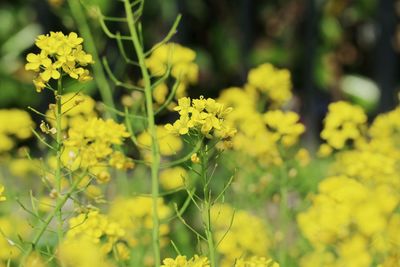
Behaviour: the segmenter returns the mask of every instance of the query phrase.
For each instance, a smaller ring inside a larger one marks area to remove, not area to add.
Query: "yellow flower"
[[[160,173],[160,182],[161,186],[167,190],[171,190],[184,186],[185,182],[186,181],[188,177],[186,176],[188,175],[187,171],[183,168],[178,166],[173,168],[162,170]]]
[[[112,220],[117,222],[121,226],[125,233],[124,235],[124,239],[130,247],[142,246],[146,248],[146,252],[143,254],[151,254],[151,230],[153,227],[152,213],[153,215],[152,204],[152,199],[147,197],[138,197],[124,198],[120,197],[111,202],[108,217]],[[160,220],[165,222],[160,223],[160,243],[162,247],[168,244],[168,234],[170,230],[168,223],[164,221],[171,216],[172,210],[165,204],[163,199],[159,198],[157,202],[158,208],[158,215]]]
[[[176,136],[172,134],[162,125],[158,125],[156,129],[158,143],[161,155],[167,156],[171,156],[177,154],[183,147],[183,143],[180,137]],[[137,138],[138,142],[143,149],[145,154],[146,154],[146,151],[149,151],[151,146],[152,140],[151,142],[151,137],[148,131],[144,131],[144,132],[140,134]]]
[[[333,103],[328,106],[328,113],[324,120],[324,128],[321,134],[321,138],[326,141],[328,145],[335,149],[342,149],[345,145],[348,140],[356,141],[362,137],[362,128],[367,121],[367,117],[361,107],[355,106],[343,101]]]
[[[119,152],[114,150],[114,145],[121,145],[123,141],[129,134],[123,124],[118,124],[111,119],[105,120],[94,117],[73,126],[68,129],[68,137],[64,142],[64,149],[61,158],[63,164],[72,170],[83,169],[87,168],[89,172],[96,176],[98,182],[103,183],[110,181],[110,175],[107,170],[107,166],[111,166],[124,169],[133,168],[134,165],[131,159],[125,157]]]
[[[43,51],[37,55],[33,53],[29,53],[26,58],[28,62],[25,66],[25,69],[28,70],[39,71],[40,67],[41,66],[45,63],[43,62],[48,60],[47,54]]]
[[[60,32],[50,32],[50,34],[37,36],[36,45],[41,50],[39,54],[28,53],[27,58],[28,63],[24,66],[26,70],[31,70],[39,73],[38,75],[33,81],[37,91],[40,92],[46,87],[46,83],[52,79],[56,80],[61,78],[63,72],[68,74],[72,78],[82,81],[90,80],[91,78],[87,69],[82,68],[89,64],[93,63],[92,56],[83,51],[82,45],[83,39],[73,32],[68,35],[67,36]]]
[[[272,65],[268,63],[265,63],[249,71],[248,78],[248,84],[254,87],[258,90],[265,94],[271,103],[273,107],[279,107],[286,103],[292,96],[291,89],[291,85],[292,87],[290,73],[287,69],[277,69]]]
[[[279,267],[280,265],[272,260],[273,259],[268,259],[264,257],[252,257],[249,259],[239,259],[236,261],[234,266],[237,267]]]
[[[200,132],[203,135],[208,138],[212,138],[212,136],[223,139],[233,137],[237,131],[225,121],[225,117],[232,111],[232,108],[227,108],[222,104],[210,98],[206,99],[202,98],[190,100],[187,96],[178,100],[178,106],[173,109],[179,112],[180,118],[173,123],[175,124],[168,124],[164,127],[172,133],[178,135],[184,135],[188,133],[190,129]]]
[[[214,239],[219,245],[217,249],[219,253],[223,256],[221,266],[225,267],[232,266],[234,261],[244,256],[263,256],[270,246],[269,236],[266,225],[263,220],[243,210],[239,210],[235,211],[232,207],[226,204],[222,204],[213,206],[211,212],[211,218],[214,229]],[[253,245],[257,243],[257,247]]]
[[[112,220],[108,215],[101,214],[97,211],[91,211],[86,214],[81,214],[69,220],[69,229],[66,235],[66,240],[73,240],[82,238],[91,242],[94,244],[101,244],[101,250],[105,255],[111,251],[114,244],[125,236],[125,230],[121,226],[117,220]]]
[[[6,198],[3,194],[5,189],[3,185],[0,184],[0,202],[3,201],[7,200],[6,199]]]
[[[15,109],[0,109],[0,153],[10,151],[16,144],[16,140],[22,140],[27,139],[32,136],[31,128],[33,128],[34,124],[30,116],[26,111]]]
[[[304,125],[298,122],[299,118],[298,114],[293,112],[287,112],[285,113],[280,110],[275,110],[273,111],[269,111],[264,114],[264,120],[269,130],[272,131],[276,141],[280,141],[287,147],[294,145],[297,141],[299,137],[305,130]]]
[[[164,75],[170,65],[171,68],[171,75],[175,78],[179,80],[183,83],[196,83],[198,78],[198,66],[194,62],[196,55],[194,51],[190,49],[174,43],[167,43],[159,47],[154,51],[152,53],[149,58],[146,59],[146,64],[152,74],[156,76],[160,76]]]
[[[110,267],[114,266],[106,260],[104,253],[98,243],[94,243],[87,239],[83,237],[77,238],[64,240],[59,246],[57,252],[57,258],[61,265],[67,267],[94,267],[92,266],[101,267]]]
[[[163,260],[163,265],[162,263],[161,267],[210,267],[210,265],[209,261],[207,257],[201,256],[196,255],[188,260],[186,256],[184,256],[178,255],[175,259],[171,258],[167,258]]]

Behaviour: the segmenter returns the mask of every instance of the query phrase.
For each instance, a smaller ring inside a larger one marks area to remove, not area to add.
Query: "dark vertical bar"
[[[240,24],[239,26],[241,34],[240,39],[241,37],[241,59],[242,63],[241,74],[241,79],[244,84],[246,80],[246,75],[249,68],[249,56],[254,40],[254,35],[253,31],[254,27],[255,12],[254,7],[254,1],[242,0],[240,2],[239,16],[240,20],[239,19]]]
[[[305,94],[304,104],[303,108],[305,116],[304,121],[307,128],[305,140],[311,150],[315,150],[316,146],[315,140],[317,140],[318,132],[318,102],[314,76],[315,60],[315,56],[317,48],[318,32],[318,9],[315,0],[307,0],[307,6],[305,14],[305,33],[303,43],[304,43],[303,62],[303,83]]]
[[[379,109],[380,112],[388,111],[394,107],[396,103],[395,99],[395,87],[397,72],[398,58],[393,47],[393,43],[396,25],[396,17],[394,3],[396,1],[390,0],[380,0],[378,3],[377,24],[378,29],[378,39],[375,54],[376,55],[375,62],[375,78],[381,90],[381,95]]]

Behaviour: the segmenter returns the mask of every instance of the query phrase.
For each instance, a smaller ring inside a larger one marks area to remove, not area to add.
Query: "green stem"
[[[26,260],[35,248],[48,227],[53,218],[56,217],[60,210],[62,209],[66,202],[82,180],[85,176],[84,174],[77,179],[75,181],[72,185],[69,191],[62,197],[58,198],[54,210],[47,217],[43,222],[42,225],[34,237],[32,241],[32,243],[24,253],[24,254],[20,263],[21,267],[25,264]]]
[[[138,59],[144,83],[144,89],[149,132],[151,136],[152,142],[151,151],[152,151],[151,174],[152,194],[153,206],[152,210],[153,224],[152,239],[154,258],[156,267],[159,267],[161,262],[160,253],[159,230],[158,204],[159,192],[159,183],[158,179],[160,163],[160,156],[158,142],[156,133],[155,116],[153,109],[152,88],[150,77],[145,62],[145,57],[143,49],[141,45],[137,31],[133,14],[131,9],[131,5],[128,0],[125,0],[124,3],[131,39]]]
[[[63,90],[61,77],[58,81],[58,87],[56,93],[56,144],[56,157],[57,161],[56,162],[55,179],[56,185],[57,199],[61,199],[61,192],[62,188],[61,185],[62,175],[62,171],[61,173],[62,167],[61,156],[63,147],[62,132],[62,94]],[[63,237],[63,226],[62,211],[60,208],[57,212],[58,224],[58,242],[60,243]]]
[[[286,253],[288,233],[288,223],[290,219],[289,217],[288,192],[288,169],[285,160],[284,153],[282,148],[280,148],[280,154],[283,160],[283,162],[280,168],[280,206],[279,219],[280,231],[282,235],[282,239],[280,242],[279,257],[279,261],[282,266],[286,266],[287,256],[286,258]]]
[[[85,49],[92,55],[94,62],[93,66],[94,78],[97,85],[99,89],[101,97],[104,103],[111,108],[115,108],[114,102],[113,100],[112,91],[108,82],[104,71],[97,51],[96,44],[87,21],[83,10],[81,4],[79,0],[68,0],[69,6],[71,10],[71,14],[76,22],[77,27],[79,28],[79,32],[81,36],[85,39]],[[112,118],[116,118],[114,114],[110,112],[107,112],[107,115]]]
[[[212,198],[210,190],[210,183],[207,170],[208,168],[208,155],[207,146],[202,145],[200,149],[201,170],[201,174],[203,181],[203,186],[204,200],[202,213],[203,222],[205,226],[205,231],[207,242],[209,252],[209,256],[211,267],[217,267],[216,260],[216,255],[212,229],[211,218]]]

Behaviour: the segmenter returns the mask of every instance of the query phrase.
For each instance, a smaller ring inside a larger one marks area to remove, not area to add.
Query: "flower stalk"
[[[151,153],[152,157],[151,164],[151,187],[153,204],[152,205],[152,217],[153,221],[152,238],[153,252],[154,256],[155,266],[159,267],[161,262],[160,253],[159,228],[160,224],[158,214],[159,183],[160,154],[157,138],[155,120],[155,115],[153,109],[152,87],[149,73],[145,63],[145,55],[137,31],[134,18],[129,0],[125,0],[124,3],[127,21],[131,38],[138,60],[144,84],[144,90],[148,125],[148,129],[151,136]]]
[[[62,94],[63,90],[62,83],[62,79],[60,78],[57,83],[57,91],[55,92],[56,106],[56,158],[57,158],[55,174],[55,181],[56,185],[57,199],[60,200],[62,191],[61,181],[62,179],[62,163],[61,158],[63,146],[62,125]],[[60,243],[63,237],[63,224],[62,211],[62,207],[57,210],[56,209],[58,221],[58,242]]]
[[[204,198],[202,208],[203,208],[202,213],[203,220],[207,242],[211,267],[217,267],[216,260],[216,255],[211,220],[212,197],[211,193],[210,182],[211,177],[208,177],[208,156],[207,145],[203,145],[200,149],[199,153],[200,157],[201,169],[201,177],[203,181],[203,190]]]

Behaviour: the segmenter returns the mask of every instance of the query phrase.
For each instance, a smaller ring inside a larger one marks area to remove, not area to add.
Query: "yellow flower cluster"
[[[175,43],[168,43],[162,45],[152,52],[149,58],[146,59],[146,65],[149,69],[152,75],[161,76],[165,74],[169,67],[171,67],[171,75],[175,78],[186,84],[189,83],[196,83],[198,78],[198,66],[194,62],[196,55],[194,51],[190,49]]]
[[[272,110],[265,113],[259,112],[257,106],[257,93],[253,87],[246,86],[244,89],[235,87],[224,89],[221,94],[218,101],[228,106],[232,106],[233,110],[226,119],[230,124],[237,128],[237,134],[232,138],[233,150],[243,152],[249,156],[257,159],[264,165],[278,165],[282,163],[281,156],[278,147],[280,143],[287,147],[294,145],[298,140],[299,136],[303,133],[305,129],[303,125],[298,122],[299,116],[293,112],[284,112],[280,110]]]
[[[79,239],[82,240],[87,240],[94,244],[101,244],[101,251],[105,254],[111,252],[114,245],[126,235],[125,231],[117,220],[112,219],[108,216],[101,214],[97,211],[91,211],[86,214],[79,214],[78,216],[74,217],[69,220],[69,229],[66,235],[66,241]]]
[[[32,131],[31,129],[35,126],[28,112],[16,109],[2,109],[0,112],[0,153],[6,152],[12,149],[16,144],[15,138],[16,139],[24,140],[32,136]]]
[[[68,127],[74,127],[88,120],[88,119],[96,117],[95,107],[96,103],[94,99],[87,95],[80,93],[68,93],[61,96],[61,111],[62,117],[61,119],[62,129],[66,129]],[[52,103],[46,113],[46,118],[50,124],[54,127],[56,119],[56,106]]]
[[[178,100],[178,106],[173,109],[179,112],[180,117],[173,125],[169,124],[165,125],[165,128],[174,134],[181,135],[189,134],[189,130],[194,130],[199,132],[207,138],[211,138],[214,136],[221,139],[230,138],[234,136],[237,130],[233,128],[225,121],[226,116],[232,111],[232,108],[227,108],[222,104],[210,98],[206,99],[202,98],[190,100],[187,96]]]
[[[161,267],[210,267],[210,265],[209,261],[207,257],[201,256],[196,255],[188,260],[186,256],[182,256],[180,255],[175,258],[176,259],[171,258],[167,258],[163,260],[163,265],[162,263]]]
[[[0,186],[0,202],[7,200],[6,199],[6,198],[3,194],[5,189],[3,185],[1,183]]]
[[[131,247],[134,247],[140,244],[143,245],[149,245],[151,242],[151,229],[153,228],[152,213],[152,199],[144,197],[133,197],[131,198],[120,198],[116,199],[111,203],[108,215],[112,220],[117,221],[124,231],[125,233],[124,238]],[[171,215],[171,211],[169,207],[165,205],[163,200],[161,197],[158,202],[158,213],[160,220],[165,220]],[[168,242],[169,225],[163,222],[160,226],[160,241],[163,246]]]
[[[265,94],[267,98],[271,103],[272,107],[279,107],[286,103],[292,96],[291,89],[292,86],[291,81],[290,72],[286,69],[278,69],[269,63],[265,63],[255,68],[250,70],[248,74],[248,84],[254,87],[261,92]]]
[[[83,67],[93,63],[92,56],[84,51],[82,46],[83,40],[76,33],[72,32],[68,35],[65,35],[61,32],[50,32],[50,34],[42,35],[38,36],[35,43],[37,47],[41,50],[39,54],[29,53],[26,58],[28,62],[25,66],[25,70],[30,70],[40,73],[33,81],[37,91],[40,92],[45,88],[50,79],[60,79],[64,71],[67,74],[72,78],[81,81],[86,81],[91,79],[91,77],[88,70]]]
[[[249,259],[238,259],[235,264],[235,267],[279,267],[280,265],[272,260],[273,259],[268,259],[264,257],[252,257]]]
[[[234,211],[232,207],[226,204],[220,204],[212,207],[211,214],[211,218],[213,227],[215,242],[219,243],[217,250],[223,257],[220,266],[225,267],[232,266],[232,263],[244,256],[263,256],[267,254],[270,244],[268,237],[267,227],[263,220],[243,210],[238,210]]]
[[[357,141],[362,135],[362,131],[367,121],[367,117],[364,112],[362,108],[348,103],[343,101],[333,103],[328,106],[328,113],[324,120],[324,127],[321,133],[321,138],[326,141],[328,145],[334,149],[341,149],[345,146],[347,141]]]
[[[319,186],[319,193],[312,198],[312,207],[298,216],[298,220],[299,226],[303,233],[315,248],[319,248],[321,253],[327,253],[333,243],[337,249],[338,259],[336,260],[337,264],[331,266],[344,266],[340,262],[345,262],[350,266],[370,266],[373,254],[387,253],[387,237],[394,233],[390,231],[388,227],[394,210],[400,202],[399,196],[396,190],[386,185],[382,185],[370,188],[351,178],[343,176],[338,176],[330,177],[321,182]],[[308,264],[306,259],[304,266],[315,266]],[[400,234],[397,229],[395,234]]]
[[[300,265],[308,267],[327,266],[337,267],[342,266],[369,267],[373,262],[382,263],[382,266],[397,266],[396,259],[400,246],[400,216],[397,211],[400,201],[399,191],[400,187],[400,153],[398,144],[400,124],[398,120],[400,113],[399,108],[376,117],[371,126],[367,128],[365,115],[360,108],[353,106],[344,102],[339,102],[330,109],[328,127],[332,132],[327,140],[327,146],[337,149],[342,148],[347,140],[355,141],[353,146],[346,150],[342,150],[335,154],[334,162],[330,170],[335,176],[327,178],[320,183],[318,194],[312,197],[312,204],[310,208],[298,216],[298,222],[304,236],[310,241],[315,250],[303,257]],[[338,137],[341,141],[335,141],[333,137]]]
[[[94,267],[92,266],[101,267],[113,267],[114,265],[110,264],[106,259],[104,253],[98,244],[91,241],[86,238],[78,237],[77,238],[64,240],[58,247],[57,258],[61,266],[70,267]]]
[[[282,142],[286,147],[292,146],[297,142],[300,135],[304,133],[305,129],[304,124],[298,123],[299,119],[299,115],[294,112],[284,112],[280,110],[272,110],[274,111],[269,111],[264,114],[264,121],[267,127],[273,134],[274,140]]]
[[[126,130],[124,125],[118,124],[111,119],[105,120],[98,118],[93,118],[74,125],[68,129],[68,137],[64,142],[65,148],[62,155],[62,161],[70,170],[87,169],[96,177],[99,182],[109,182],[110,176],[107,170],[107,166],[111,166],[118,169],[125,169],[132,168],[133,164],[132,160],[126,157],[121,152],[113,150],[113,145],[121,145],[124,139],[130,135]]]
[[[171,76],[180,82],[179,83],[175,93],[175,100],[186,96],[186,89],[188,85],[197,83],[199,70],[198,65],[194,62],[196,57],[195,51],[176,43],[167,43],[160,46],[155,50],[152,53],[146,60],[146,65],[153,76],[163,76],[170,67],[171,71]],[[153,89],[153,98],[157,104],[162,104],[164,103],[169,92],[168,85],[165,83],[161,83]],[[173,102],[172,106],[176,104]]]

